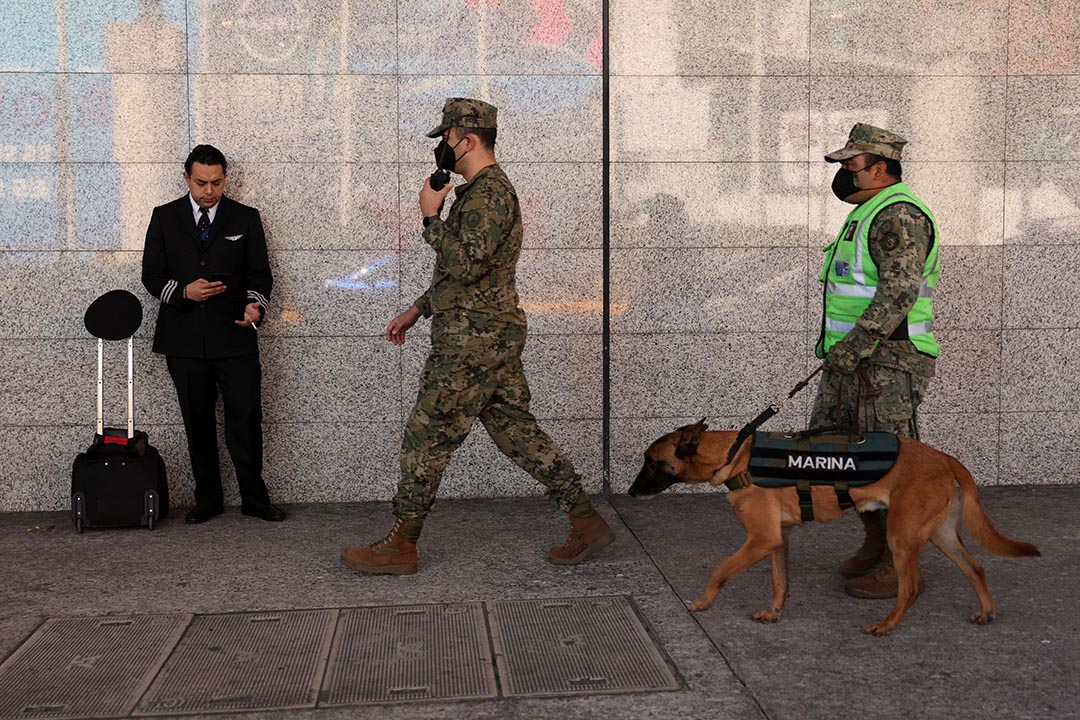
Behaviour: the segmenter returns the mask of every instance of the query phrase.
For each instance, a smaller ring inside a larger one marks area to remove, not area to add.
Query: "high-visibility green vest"
[[[932,214],[903,182],[885,188],[869,200],[856,207],[849,215],[836,239],[824,249],[826,260],[819,278],[825,284],[822,328],[815,351],[818,358],[823,358],[830,348],[855,327],[855,323],[870,304],[876,292],[879,272],[868,249],[868,234],[873,220],[882,209],[896,203],[905,202],[914,205],[929,218],[933,229],[931,244],[923,269],[919,296],[907,316],[907,333],[916,350],[936,358],[941,350],[933,335],[933,317],[931,295],[940,275],[938,229]]]

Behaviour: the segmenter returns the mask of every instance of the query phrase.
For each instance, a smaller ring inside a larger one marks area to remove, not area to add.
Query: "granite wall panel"
[[[922,413],[923,437],[969,464],[979,483],[1075,482],[1067,469],[1080,460],[1075,442],[1077,326],[1080,200],[1075,187],[1080,25],[1068,7],[1007,1],[929,4],[908,0],[872,10],[847,3],[782,0],[767,6],[713,2],[618,0],[609,4],[609,67],[604,69],[604,6],[595,0],[513,3],[478,0],[268,3],[155,0],[101,4],[6,3],[0,11],[8,39],[0,48],[0,444],[0,510],[62,509],[66,502],[68,466],[29,458],[17,440],[28,431],[72,455],[86,443],[93,424],[96,346],[81,324],[85,306],[105,289],[128,288],[144,302],[144,321],[135,339],[137,417],[164,450],[178,504],[191,501],[190,473],[175,394],[163,361],[149,347],[158,307],[139,284],[140,253],[152,208],[183,195],[182,161],[195,143],[217,144],[230,158],[228,194],[261,210],[277,282],[261,337],[268,483],[281,502],[387,499],[396,485],[398,444],[427,346],[425,320],[399,349],[384,340],[385,326],[426,288],[434,256],[422,239],[416,194],[432,168],[430,131],[447,96],[479,96],[499,106],[499,158],[517,188],[526,229],[517,283],[532,333],[524,355],[535,411],[581,470],[589,490],[625,491],[648,442],[678,425],[707,416],[714,427],[737,428],[811,371],[820,310],[820,254],[849,210],[828,191],[835,167],[821,161],[859,120],[891,128],[907,138],[904,179],[929,204],[939,223],[943,274],[935,299],[943,356]],[[448,469],[443,495],[537,494],[541,489],[476,432]],[[123,421],[125,346],[107,344],[106,416]],[[806,420],[814,388],[810,386],[767,427],[796,430]],[[610,121],[610,164],[603,165],[605,113]],[[225,461],[227,498],[237,501],[229,464]],[[604,108],[604,72],[610,75],[610,104]]]

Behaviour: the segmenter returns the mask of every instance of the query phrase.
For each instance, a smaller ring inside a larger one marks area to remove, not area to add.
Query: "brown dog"
[[[848,490],[859,512],[888,507],[887,543],[892,551],[899,581],[897,604],[883,621],[866,626],[865,632],[881,636],[890,634],[917,599],[920,576],[918,558],[928,539],[959,567],[979,597],[980,609],[969,617],[973,623],[986,624],[994,618],[995,610],[982,567],[965,547],[958,533],[961,524],[984,549],[996,555],[1013,557],[1041,555],[1034,545],[1009,539],[997,533],[986,514],[969,471],[956,459],[914,440],[901,437],[898,458],[890,471],[877,482]],[[796,488],[767,488],[751,485],[726,494],[747,534],[745,543],[736,553],[716,567],[702,596],[689,607],[694,612],[709,609],[725,581],[771,555],[773,595],[770,607],[755,614],[752,619],[762,622],[777,622],[788,593],[788,543],[791,527],[802,524]],[[744,443],[730,464],[724,464],[737,433],[728,431],[708,431],[703,421],[663,436],[646,450],[644,466],[629,491],[631,497],[656,494],[677,482],[722,484],[748,468],[752,437]],[[811,489],[815,520],[833,520],[843,513],[831,486],[815,486]]]

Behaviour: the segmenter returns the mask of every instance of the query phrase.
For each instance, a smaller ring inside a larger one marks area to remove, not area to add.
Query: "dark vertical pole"
[[[605,496],[610,495],[611,483],[610,445],[611,429],[610,378],[610,225],[611,221],[610,204],[610,79],[609,0],[602,0],[602,202],[602,306],[602,372],[603,398],[602,402],[603,488]]]

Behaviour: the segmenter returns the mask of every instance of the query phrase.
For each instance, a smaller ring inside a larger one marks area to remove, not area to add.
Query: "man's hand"
[[[200,278],[187,285],[184,291],[184,296],[188,299],[197,302],[201,302],[226,291],[226,287],[222,281],[210,281]]]
[[[449,192],[453,189],[453,185],[449,183],[442,189],[437,191],[431,188],[430,183],[430,176],[425,181],[419,196],[419,205],[423,217],[426,217],[439,215],[445,198]]]
[[[840,341],[833,345],[825,356],[823,363],[826,370],[847,375],[853,374],[861,358],[859,354],[843,341]]]
[[[251,302],[245,308],[244,317],[240,320],[234,320],[235,324],[242,326],[247,326],[256,327],[256,323],[260,320],[261,314],[260,310],[261,306],[259,302]]]
[[[414,325],[421,316],[420,312],[414,305],[398,316],[387,326],[386,333],[387,340],[395,345],[403,345],[405,342],[405,332]]]

